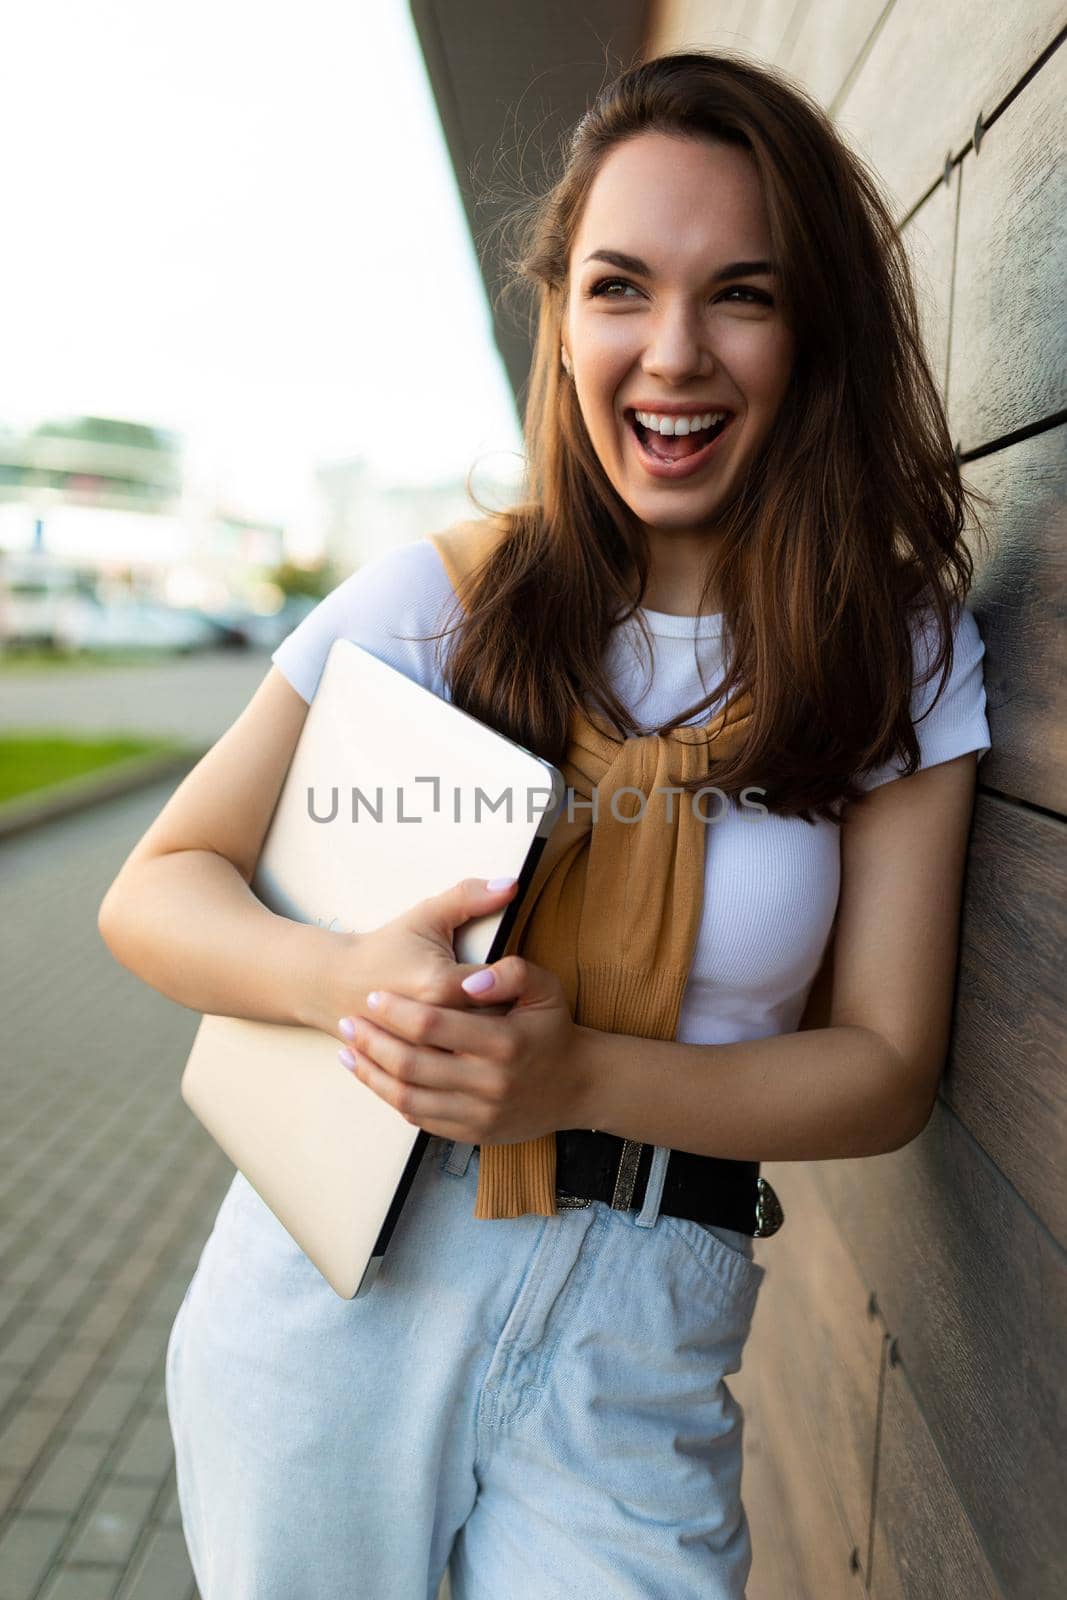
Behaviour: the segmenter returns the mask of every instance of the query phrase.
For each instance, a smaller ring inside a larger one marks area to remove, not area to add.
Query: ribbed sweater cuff
[[[510,1218],[529,1212],[550,1216],[555,1215],[556,1140],[554,1132],[534,1140],[511,1144],[480,1146],[478,1185],[474,1214],[475,1219]]]

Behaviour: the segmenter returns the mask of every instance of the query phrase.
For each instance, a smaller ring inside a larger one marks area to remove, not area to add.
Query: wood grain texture
[[[781,1251],[762,1285],[741,1371],[730,1379],[730,1388],[744,1409],[744,1464],[742,1492],[753,1543],[753,1565],[746,1600],[858,1600],[863,1592],[862,1573],[853,1569],[851,1559],[855,1543],[840,1510],[840,1497],[824,1472],[825,1440],[813,1425],[813,1416],[824,1399],[823,1389],[804,1389],[809,1362],[795,1360],[798,1340],[813,1358],[817,1345],[807,1337],[810,1302],[799,1308],[789,1285]],[[785,1229],[767,1244],[785,1242]],[[770,1262],[770,1250],[760,1250],[761,1258]],[[794,1246],[802,1255],[804,1242],[798,1238]]]
[[[967,868],[955,1023],[948,1064],[939,1093],[1060,1246],[1067,1249],[1067,1170],[1061,1156],[1067,1139],[1067,1003],[1063,978],[1062,910],[1067,901],[1067,826],[1058,820],[1021,809],[989,795],[978,797]]]
[[[826,109],[831,109],[843,94],[846,87],[878,33],[880,19],[886,8],[883,0],[806,0],[797,6],[777,59],[778,64],[805,87]]]
[[[755,1244],[759,1260],[769,1267],[757,1305],[765,1308],[750,1337],[745,1370],[774,1368],[788,1377],[788,1392],[782,1424],[809,1440],[838,1515],[865,1566],[870,1529],[870,1499],[874,1462],[882,1329],[868,1309],[869,1294],[807,1163],[765,1163],[762,1170],[774,1185],[788,1190],[787,1220],[779,1234]]]
[[[691,48],[706,49],[722,48],[763,59],[775,59],[789,24],[794,7],[793,0],[665,0],[662,4],[651,6],[651,25],[646,47],[648,56]]]
[[[885,9],[884,19],[842,97],[833,108],[841,129],[879,172],[899,221],[909,214],[941,175],[947,152],[958,158],[969,142],[980,110],[987,119],[1054,40],[1065,22],[1062,0],[1029,0],[1025,6],[1006,6],[999,0],[951,0],[931,7],[926,0],[897,0]]]
[[[938,185],[903,229],[901,236],[907,252],[916,291],[924,350],[944,404],[947,396],[950,316],[954,259],[954,243],[959,183],[959,168],[953,168],[948,182]]]
[[[992,745],[979,770],[981,783],[1002,794],[1067,816],[1067,425],[1059,425],[963,466],[964,481],[991,499],[992,509],[980,508],[989,550],[972,549],[978,558],[975,583],[969,601],[985,643],[984,676]]]
[[[1067,1528],[1062,1514],[1061,1461],[1067,1406],[1062,1377],[1067,1361],[1067,1282],[1061,1249],[948,1107],[939,1102],[924,1134],[900,1151],[877,1157],[814,1164],[816,1178],[867,1283],[872,1287],[937,1450],[968,1518],[980,1532],[987,1557],[1005,1594],[1027,1600],[1049,1600],[1067,1591]],[[780,1196],[788,1212],[790,1191],[783,1180]]]
[[[1001,1591],[930,1436],[902,1369],[887,1362],[880,1420],[877,1496],[869,1588],[873,1600],[1001,1600]]]
[[[949,420],[964,453],[1067,409],[1067,165],[1062,158],[1067,126],[1067,49],[1059,48],[983,136],[978,153],[970,152],[963,160],[949,381]]]

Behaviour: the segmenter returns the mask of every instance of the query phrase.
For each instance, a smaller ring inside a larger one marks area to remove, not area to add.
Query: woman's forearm
[[[594,1128],[633,1140],[734,1160],[818,1160],[879,1154],[898,1149],[921,1131],[922,1119],[905,1063],[888,1043],[868,1028],[841,1025],[724,1045],[685,1044],[579,1028],[575,1055],[576,1127]]]
[[[229,860],[210,850],[189,850],[162,854],[123,870],[105,897],[98,916],[99,933],[116,959],[142,980],[175,1002],[200,1012],[296,1025],[326,1015],[325,992],[334,979],[341,943],[354,948],[357,937],[286,919],[265,907]]]

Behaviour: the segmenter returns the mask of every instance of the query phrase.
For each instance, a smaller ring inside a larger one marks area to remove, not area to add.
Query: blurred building
[[[180,445],[175,435],[139,422],[84,416],[63,420],[48,420],[23,433],[0,432],[0,501],[30,504],[38,514],[55,505],[78,505],[161,514],[177,511],[181,497],[182,477]]]
[[[40,568],[76,569],[83,584],[94,579],[181,604],[219,608],[254,591],[265,573],[284,558],[284,530],[280,524],[250,518],[235,509],[193,499],[187,491],[179,436],[147,424],[124,419],[85,416],[45,422],[22,432],[0,429],[0,550]]]
[[[323,463],[315,477],[323,509],[324,554],[344,574],[381,553],[447,527],[452,522],[476,517],[481,514],[468,495],[465,479],[459,477],[428,485],[407,485],[378,479],[361,457]],[[512,504],[519,494],[518,483],[480,465],[471,477],[473,491],[486,506],[494,508]]]

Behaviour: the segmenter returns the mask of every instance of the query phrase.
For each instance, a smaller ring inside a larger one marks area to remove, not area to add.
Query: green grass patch
[[[84,738],[52,733],[17,732],[0,735],[0,803],[34,792],[39,792],[135,758],[178,752],[186,747],[178,741],[125,736]]]
[[[22,647],[18,649],[0,650],[0,675],[39,672],[43,670],[78,671],[99,667],[138,666],[187,660],[188,656],[178,651],[159,648],[116,648],[108,650],[67,652],[38,648]]]

